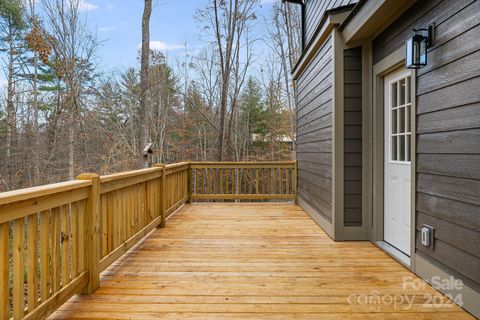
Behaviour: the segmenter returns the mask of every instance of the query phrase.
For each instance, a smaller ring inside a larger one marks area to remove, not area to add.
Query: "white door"
[[[385,131],[384,190],[384,240],[410,257],[411,227],[411,117],[412,108],[411,99],[412,95],[411,82],[411,70],[401,69],[387,75],[384,81],[385,99],[384,104],[385,112]]]

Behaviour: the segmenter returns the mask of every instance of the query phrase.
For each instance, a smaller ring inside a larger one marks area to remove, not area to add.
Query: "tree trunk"
[[[40,170],[40,155],[41,149],[40,151],[39,132],[39,120],[38,97],[37,87],[38,77],[38,56],[35,52],[34,61],[33,90],[33,98],[32,105],[34,112],[34,117],[33,140],[34,147],[33,154],[34,152],[33,167],[33,184],[37,186],[39,182]]]
[[[236,29],[238,5],[238,0],[229,0],[229,15],[227,18],[227,27],[225,48],[223,48],[222,37],[223,37],[220,30],[221,24],[218,11],[219,7],[218,1],[214,0],[215,27],[216,31],[216,40],[219,52],[220,65],[221,67],[222,83],[220,107],[220,119],[218,139],[218,153],[217,157],[218,161],[223,161],[224,157],[225,124],[225,120],[227,109],[229,88],[231,69],[232,50],[235,38]],[[232,1],[233,1],[233,9],[232,6]]]
[[[148,158],[143,156],[143,151],[149,142],[150,121],[149,102],[149,67],[150,45],[150,20],[152,9],[152,0],[145,0],[143,17],[142,18],[142,40],[141,65],[140,104],[140,157],[143,167],[148,167]]]
[[[7,172],[7,176],[11,177],[14,170],[13,160],[12,153],[14,136],[16,131],[16,118],[14,100],[15,93],[14,78],[14,54],[15,56],[13,26],[9,25],[7,40],[9,46],[8,51],[7,91],[7,102],[6,100],[7,108],[7,119],[6,150]]]
[[[74,176],[75,154],[75,121],[74,117],[75,111],[70,112],[72,113],[69,118],[70,125],[69,126],[69,158],[68,167],[69,171],[68,176],[69,180],[73,180],[75,176]]]

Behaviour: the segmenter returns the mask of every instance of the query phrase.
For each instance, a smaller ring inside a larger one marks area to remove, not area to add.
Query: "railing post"
[[[156,164],[155,167],[160,168],[162,171],[161,189],[160,193],[161,199],[160,214],[162,218],[159,227],[163,229],[166,225],[166,209],[167,211],[166,204],[166,198],[167,200],[166,191],[166,166],[163,164]]]
[[[191,202],[192,190],[193,190],[192,185],[192,173],[191,162],[188,162],[187,176],[187,190],[188,196],[187,203],[189,203]]]
[[[87,286],[84,290],[84,293],[89,294],[93,293],[99,286],[100,264],[100,177],[96,174],[85,173],[78,176],[75,180],[91,180],[92,184],[87,202],[87,208],[85,218],[85,250],[84,248],[85,256],[85,266],[88,271],[88,282]]]

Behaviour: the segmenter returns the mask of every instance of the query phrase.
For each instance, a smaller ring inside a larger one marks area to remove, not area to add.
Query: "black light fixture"
[[[406,68],[411,69],[418,69],[423,67],[427,65],[427,49],[433,45],[433,36],[434,24],[425,29],[414,29],[414,34],[411,38],[406,41]]]

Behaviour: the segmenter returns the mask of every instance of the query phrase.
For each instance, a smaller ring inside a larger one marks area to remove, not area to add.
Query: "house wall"
[[[319,26],[324,15],[325,11],[335,8],[358,2],[358,0],[306,0],[305,7],[305,39],[307,44],[313,39],[315,31]]]
[[[362,47],[356,47],[344,50],[344,226],[362,226]]]
[[[416,252],[433,264],[463,280],[466,284],[480,291],[480,222],[480,92],[480,1],[470,0],[420,0],[373,41],[373,63],[380,61],[394,51],[404,45],[406,39],[411,36],[413,28],[424,28],[433,23],[436,23],[434,47],[428,51],[428,65],[417,72],[417,130],[416,141],[417,145],[416,164]],[[435,228],[435,241],[433,250],[422,246],[420,242],[419,230],[424,223]]]
[[[332,36],[329,36],[305,69],[296,82],[297,104],[297,156],[298,178],[298,194],[299,200],[304,202],[325,220],[331,223],[332,219],[332,110],[333,88],[333,59]]]

